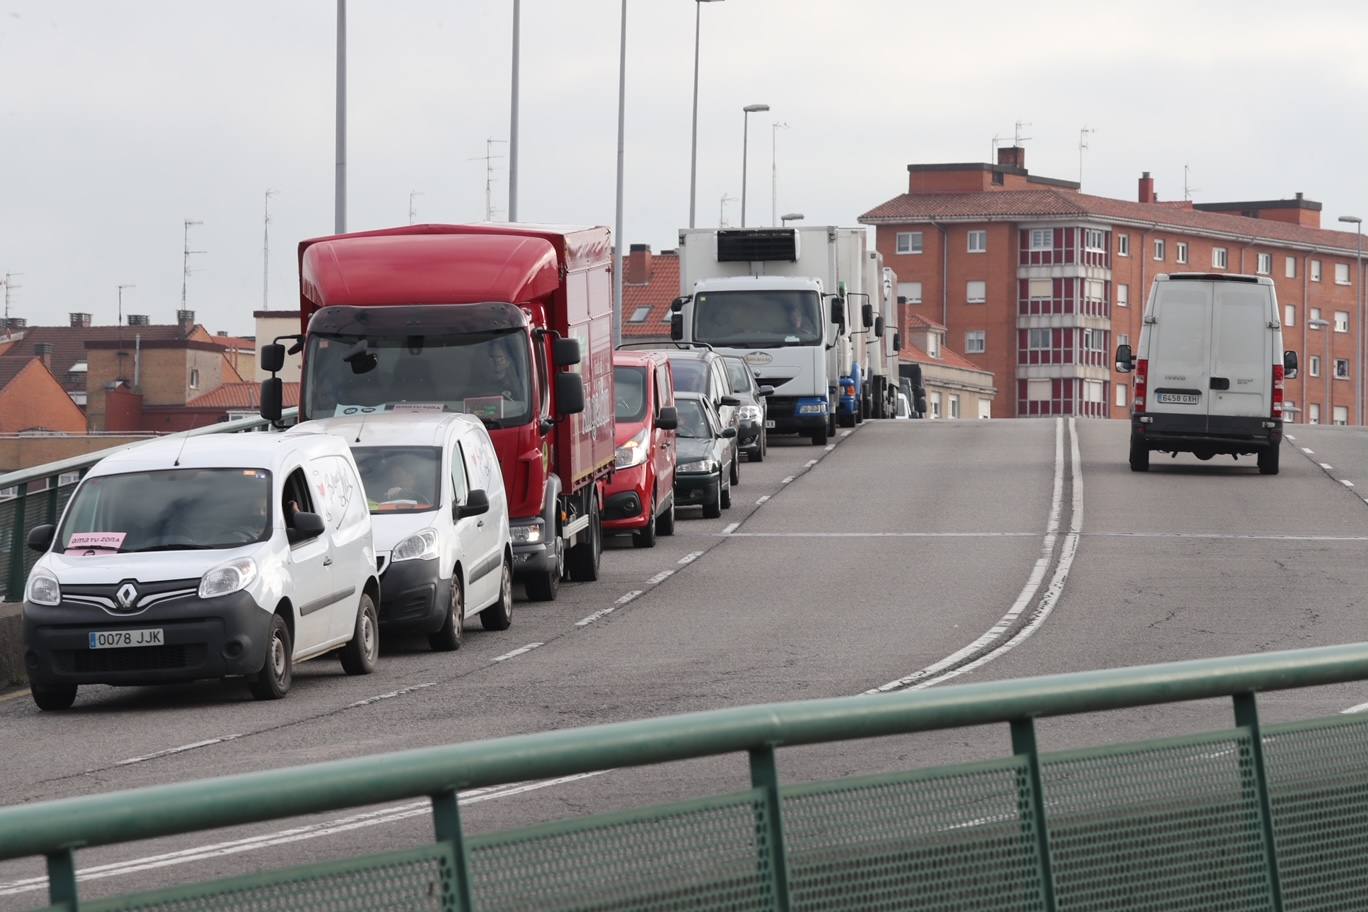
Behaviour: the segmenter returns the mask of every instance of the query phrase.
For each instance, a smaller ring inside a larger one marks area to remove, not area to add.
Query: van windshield
[[[56,539],[58,550],[71,554],[88,556],[101,553],[225,549],[265,541],[271,534],[271,473],[263,469],[211,468],[182,468],[93,477],[83,482],[75,494]]]
[[[436,447],[355,447],[353,452],[366,492],[371,514],[416,513],[436,510],[440,503],[440,481],[441,449]]]
[[[800,290],[703,291],[694,295],[694,340],[722,346],[762,348],[795,345],[813,345],[822,343],[822,325],[819,318],[819,299],[816,292]]]
[[[646,370],[638,367],[614,367],[615,398],[615,420],[621,422],[637,422],[644,418],[646,410]]]

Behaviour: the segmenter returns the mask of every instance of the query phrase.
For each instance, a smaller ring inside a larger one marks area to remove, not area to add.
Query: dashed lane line
[[[426,682],[382,694],[355,702],[349,705],[352,708],[367,706],[386,700],[392,699],[430,687],[436,686],[438,682]]]
[[[1314,455],[1314,450],[1306,447],[1301,447],[1303,452],[1308,455]]]
[[[1319,463],[1319,465],[1323,470],[1327,471],[1332,471],[1334,467],[1332,465],[1325,463]]]
[[[726,536],[731,534],[741,524],[738,522],[732,522],[723,528],[720,535]]]
[[[1007,538],[1040,536],[1040,532],[935,532],[913,531],[881,532],[742,532],[722,533],[734,538],[880,538]]]
[[[770,495],[764,495],[756,500],[755,504],[758,506],[762,505],[770,499]]]
[[[1368,703],[1363,703],[1341,710],[1341,714],[1357,714],[1368,710]]]
[[[696,560],[705,553],[702,551],[693,551],[679,559],[678,564],[683,565],[687,565]]]
[[[646,580],[646,585],[653,587],[658,585],[675,573],[675,569],[667,569],[656,574]]]
[[[1352,481],[1345,479],[1340,479],[1340,483],[1347,487],[1351,488],[1356,487]]]
[[[497,657],[493,658],[491,662],[502,662],[527,653],[545,644],[541,642],[535,642],[523,646]]]
[[[242,737],[240,733],[204,740],[162,750],[140,756],[130,758],[116,762],[113,766],[126,766],[174,755],[213,745],[232,741]],[[87,772],[96,772],[94,769]]]
[[[781,480],[781,485],[785,485],[789,484],[794,480],[795,476],[789,475]]]

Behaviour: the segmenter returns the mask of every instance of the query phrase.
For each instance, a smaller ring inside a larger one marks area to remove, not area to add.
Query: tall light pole
[[[613,250],[613,282],[612,343],[615,348],[621,342],[623,258],[624,163],[625,111],[625,79],[627,0],[621,1],[619,96],[618,115],[616,197],[616,215]]]
[[[743,229],[746,224],[747,174],[748,154],[748,119],[750,113],[764,112],[771,110],[767,104],[753,104],[743,107],[743,163],[741,205],[741,218],[740,225]]]
[[[789,125],[785,122],[772,123],[772,141],[771,145],[772,159],[771,218],[771,225],[778,225],[777,206],[777,157],[776,152],[777,130],[781,128],[788,129]]]
[[[1362,249],[1362,218],[1350,215],[1337,218],[1340,223],[1354,224],[1357,230],[1356,247],[1356,257],[1358,274],[1355,295],[1355,318],[1357,322],[1356,337],[1356,366],[1357,374],[1355,384],[1356,424],[1360,426],[1364,425],[1364,394],[1365,390],[1364,379],[1364,327],[1363,284],[1364,279]]]
[[[695,0],[696,8],[695,50],[693,96],[691,155],[690,199],[689,210],[689,228],[695,227],[696,204],[696,175],[698,104],[698,96],[700,49],[701,5],[708,2],[720,2],[720,0]]]
[[[796,221],[803,220],[805,217],[803,213],[791,212],[780,216],[780,221],[782,226],[786,227],[787,223],[791,221]]]
[[[122,305],[123,299],[123,294],[126,289],[132,289],[136,287],[134,284],[121,284],[117,286],[118,296],[118,316],[117,325],[123,326],[123,309]]]
[[[278,195],[278,191],[267,189],[264,195],[263,238],[263,285],[262,310],[269,310],[268,302],[269,274],[269,226],[270,222],[269,203],[272,196]]]
[[[335,233],[340,234],[346,231],[346,0],[337,0],[336,47],[336,98],[335,133]]]
[[[512,47],[510,124],[509,142],[508,215],[508,222],[517,222],[517,182],[518,148],[520,41],[520,0],[513,0],[513,24]]]

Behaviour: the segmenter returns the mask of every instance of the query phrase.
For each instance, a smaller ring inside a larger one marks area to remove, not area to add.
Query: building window
[[[1098,279],[1089,279],[1085,281],[1084,293],[1087,300],[1099,301],[1103,300],[1105,295],[1105,281]]]
[[[981,330],[967,332],[965,338],[965,352],[968,354],[980,354],[986,352],[986,332]]]
[[[199,385],[199,372],[197,368],[191,368],[189,380],[189,389],[198,389]]]
[[[1315,325],[1322,323],[1321,311],[1320,308],[1313,307],[1308,310],[1308,320],[1309,328],[1314,329],[1321,329],[1322,325]]]
[[[1322,265],[1320,260],[1310,260],[1310,278],[1312,282],[1320,282],[1322,278]]]
[[[1121,333],[1117,335],[1117,344],[1120,345],[1124,344],[1129,346],[1130,342],[1129,335],[1126,333]]]
[[[1307,423],[1312,424],[1320,424],[1320,406],[1316,403],[1311,403],[1308,407],[1308,419]]]
[[[1051,399],[1052,387],[1051,379],[1031,379],[1027,381],[1027,399],[1030,401],[1048,401]]]
[[[1033,350],[1042,351],[1049,350],[1051,346],[1051,330],[1048,328],[1031,328],[1028,332],[1028,349]]]
[[[1032,229],[1030,233],[1030,249],[1033,251],[1047,251],[1052,249],[1053,245],[1053,233],[1051,229]]]
[[[957,394],[950,394],[949,401],[950,418],[956,419],[961,417],[960,410],[960,396]]]
[[[972,230],[968,232],[968,244],[967,249],[969,253],[978,253],[985,252],[987,248],[987,234],[986,230]]]
[[[1349,330],[1349,316],[1348,312],[1340,311],[1336,311],[1334,315],[1334,331],[1338,333],[1347,333]]]
[[[1335,406],[1333,409],[1333,424],[1336,426],[1347,426],[1348,422],[1348,411],[1347,406]]]
[[[1126,407],[1128,403],[1128,385],[1118,383],[1115,387],[1115,403],[1116,407]]]
[[[1349,379],[1350,375],[1350,363],[1348,359],[1338,358],[1335,361],[1335,379]]]
[[[1105,403],[1105,385],[1103,381],[1089,380],[1084,380],[1084,401],[1090,403]]]
[[[1295,327],[1296,323],[1296,314],[1295,307],[1289,304],[1284,306],[1284,318],[1283,325],[1286,327]]]
[[[1349,265],[1344,263],[1336,263],[1334,266],[1335,284],[1340,285],[1351,285]]]
[[[1120,256],[1129,256],[1130,250],[1129,235],[1123,233],[1118,235],[1118,240],[1117,251]]]
[[[1188,255],[1188,244],[1185,242],[1176,242],[1175,256],[1177,264],[1186,264],[1189,262]]]
[[[1117,306],[1124,307],[1129,307],[1129,288],[1127,284],[1119,284],[1116,286],[1117,298]]]
[[[896,252],[901,255],[908,254],[921,254],[923,250],[923,232],[898,232],[896,236]]]
[[[982,281],[968,281],[966,288],[967,303],[973,304],[978,303],[985,303],[986,299],[986,282]]]
[[[1258,275],[1271,275],[1272,269],[1272,254],[1257,254],[1257,264],[1256,269]]]
[[[1296,266],[1297,262],[1296,258],[1292,256],[1287,256],[1285,259],[1285,277],[1290,278],[1296,278],[1297,272]]]
[[[1213,268],[1224,269],[1228,268],[1228,252],[1226,248],[1221,247],[1217,247],[1212,249],[1212,264]]]
[[[1053,296],[1053,281],[1050,279],[1031,279],[1028,283],[1028,297],[1033,300],[1050,300]]]
[[[1317,355],[1311,355],[1308,359],[1308,372],[1311,377],[1319,377],[1321,364],[1320,357]]]
[[[927,352],[930,357],[939,359],[940,355],[940,334],[934,331],[927,334],[928,345]]]
[[[1106,248],[1106,237],[1105,232],[1099,229],[1086,229],[1084,233],[1084,239],[1085,249],[1093,251],[1105,252]]]
[[[1296,402],[1292,400],[1284,400],[1284,405],[1283,410],[1285,417],[1285,421],[1292,423],[1296,422],[1299,411]]]
[[[644,322],[647,318],[650,312],[650,306],[643,306],[635,309],[630,317],[629,322],[638,323]]]
[[[899,298],[905,298],[907,304],[918,304],[922,303],[922,282],[900,282],[897,286],[897,294]]]
[[[941,418],[941,392],[932,392],[930,397],[931,419],[937,419]]]
[[[1153,243],[1154,249],[1153,258],[1157,261],[1164,261],[1166,254],[1166,241],[1163,239],[1155,239]]]

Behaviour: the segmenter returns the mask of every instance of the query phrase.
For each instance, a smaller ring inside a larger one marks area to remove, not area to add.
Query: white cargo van
[[[1138,353],[1133,354],[1129,345],[1117,346],[1116,370],[1135,373],[1129,460],[1132,471],[1148,471],[1150,451],[1188,452],[1206,461],[1216,454],[1256,454],[1261,474],[1278,474],[1283,418],[1283,380],[1296,375],[1297,354],[1284,351],[1278,305],[1271,278],[1241,275],[1163,274],[1156,276],[1144,315]]]

